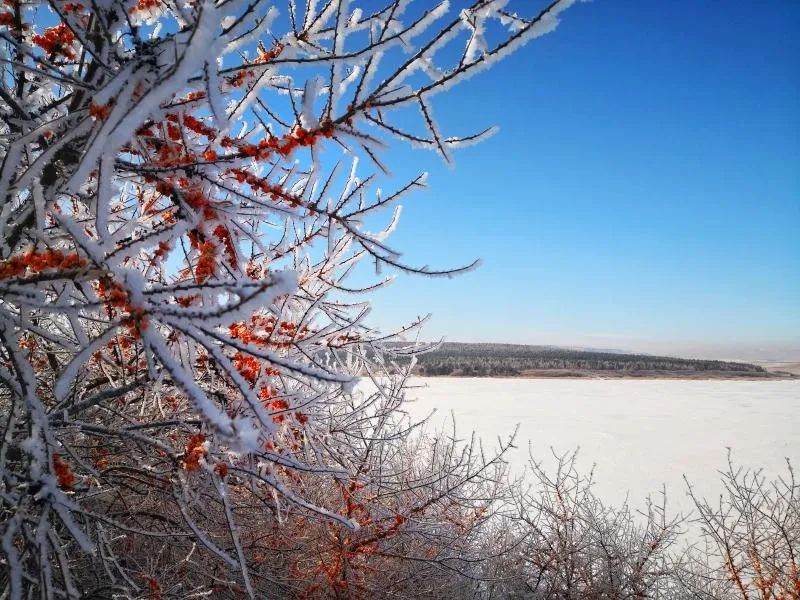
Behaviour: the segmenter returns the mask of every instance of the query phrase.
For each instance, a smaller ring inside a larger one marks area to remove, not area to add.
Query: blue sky
[[[761,357],[800,353],[800,41],[800,3],[793,1],[601,0],[576,5],[564,14],[560,28],[433,102],[443,133],[457,136],[496,123],[501,132],[483,144],[458,151],[455,169],[448,169],[430,152],[402,149],[391,154],[397,181],[420,170],[429,170],[429,190],[406,198],[402,222],[392,240],[408,262],[443,267],[463,264],[478,256],[484,261],[481,269],[450,281],[405,276],[375,297],[372,321],[387,330],[419,314],[434,313],[424,337],[457,340],[579,345],[686,354]]]

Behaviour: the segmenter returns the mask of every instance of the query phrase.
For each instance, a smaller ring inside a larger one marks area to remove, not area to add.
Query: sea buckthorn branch
[[[378,177],[358,175],[358,157],[389,173],[383,154],[394,138],[448,152],[484,136],[445,137],[436,127],[429,98],[538,34],[570,1],[562,0],[531,17],[514,16],[504,1],[477,1],[443,25],[448,3],[426,6],[386,0],[379,6],[336,0],[276,6],[267,0],[213,2],[9,0],[0,9],[0,153],[0,412],[4,429],[0,444],[0,535],[9,575],[4,592],[10,597],[72,598],[97,592],[92,581],[117,595],[158,597],[239,593],[252,597],[297,594],[402,595],[405,581],[419,581],[391,554],[417,561],[434,552],[447,565],[478,526],[469,513],[479,501],[504,495],[498,462],[458,443],[428,444],[402,410],[411,354],[428,346],[406,341],[425,319],[388,334],[372,330],[368,301],[345,299],[389,283],[348,284],[360,260],[404,272],[446,277],[462,271],[409,266],[386,241],[400,213],[395,210],[383,231],[371,232],[372,218],[426,183],[420,175],[385,197],[370,191]],[[392,123],[392,110],[418,101],[426,136]],[[263,526],[281,551],[268,560],[257,530]],[[415,450],[430,456],[427,472],[413,462]],[[359,375],[376,391],[355,390]],[[334,166],[327,149],[347,154]],[[379,581],[391,563],[397,576]],[[478,577],[464,565],[463,576]]]

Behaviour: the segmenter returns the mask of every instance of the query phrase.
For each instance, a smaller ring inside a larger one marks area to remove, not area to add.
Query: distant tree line
[[[670,373],[697,373],[720,372],[728,374],[744,374],[754,376],[768,376],[767,371],[760,366],[744,363],[713,360],[702,360],[585,350],[575,350],[546,346],[534,346],[507,344],[475,344],[450,342],[418,357],[417,373],[425,375],[506,376],[520,375],[532,371],[557,371],[572,372],[599,371],[629,373],[657,372]]]

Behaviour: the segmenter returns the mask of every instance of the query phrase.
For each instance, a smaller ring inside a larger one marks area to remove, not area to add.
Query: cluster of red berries
[[[251,356],[238,351],[233,357],[233,365],[245,380],[252,384],[256,383],[261,371],[261,364],[259,360]]]
[[[216,262],[217,252],[217,247],[212,241],[206,241],[201,243],[199,250],[200,253],[195,265],[195,279],[199,284],[216,274],[217,260]]]
[[[249,278],[254,280],[258,280],[262,278],[264,268],[263,265],[258,264],[253,261],[248,261],[245,267],[245,273]]]
[[[281,410],[289,410],[289,404],[286,400],[280,399],[275,399],[268,402],[268,407],[276,411]]]
[[[279,399],[274,397],[275,393],[269,386],[263,386],[259,395],[265,401],[263,406],[280,414],[272,414],[272,421],[279,424],[286,421],[286,416],[285,411],[290,410],[290,405],[285,399]],[[309,421],[308,416],[300,411],[293,412],[296,421],[304,425]]]
[[[75,476],[72,472],[69,464],[64,461],[58,453],[53,454],[53,468],[56,475],[59,487],[66,489],[72,488],[76,480]]]
[[[179,181],[179,185],[186,189],[183,196],[187,204],[196,210],[201,211],[204,219],[208,221],[216,220],[218,215],[211,202],[201,190],[197,187],[191,186],[187,187],[188,180]]]
[[[150,600],[162,600],[161,586],[159,582],[155,578],[151,577],[147,577],[146,580],[149,592],[149,596]]]
[[[256,382],[262,370],[262,365],[260,361],[253,356],[240,352],[236,352],[233,356],[233,364],[246,381],[252,384]],[[276,376],[280,374],[279,369],[267,367],[263,369],[265,376]],[[272,397],[273,391],[266,392],[271,395],[264,398],[265,391],[262,386],[261,395],[263,400]]]
[[[75,40],[75,35],[64,23],[60,23],[59,25],[45,29],[42,35],[37,34],[33,35],[31,39],[34,44],[40,47],[50,56],[55,56],[60,55],[70,60],[75,59],[75,53],[71,46]]]
[[[157,138],[153,124],[143,126],[136,130],[137,135],[151,139],[144,141],[147,145],[157,150],[158,158],[156,162],[159,166],[178,167],[198,162],[198,156],[179,145],[172,144],[168,141],[182,142],[184,138],[182,127],[195,134],[210,139],[216,139],[218,131],[192,115],[167,113],[166,140]],[[299,147],[308,147],[314,145],[321,138],[329,138],[333,136],[334,126],[332,121],[326,120],[315,130],[307,130],[297,125],[288,133],[280,137],[270,135],[255,144],[247,143],[227,137],[222,137],[219,142],[222,148],[235,150],[231,154],[225,155],[225,159],[242,158],[253,158],[257,160],[268,160],[276,154],[286,157]],[[220,156],[214,148],[207,148],[201,155],[205,161],[212,162],[219,160]],[[102,119],[107,115],[97,107],[90,109],[92,115]],[[298,204],[289,195],[277,192],[275,196],[284,196],[294,207]],[[266,191],[260,181],[252,180],[262,191]]]
[[[174,123],[167,123],[167,133],[169,138],[174,141],[181,141],[182,137],[180,128]]]
[[[41,252],[29,251],[19,256],[13,256],[7,260],[0,262],[0,280],[23,276],[28,271],[35,274],[51,269],[63,271],[86,266],[87,261],[74,253],[64,253],[58,250],[49,249]]]
[[[183,115],[183,125],[195,133],[212,139],[216,134],[216,130],[208,126],[200,120],[190,115]]]
[[[207,451],[205,445],[206,438],[203,434],[199,433],[192,436],[187,443],[184,451],[183,466],[184,470],[191,472],[200,469],[200,461],[207,456]]]
[[[216,130],[208,126],[199,119],[191,115],[183,115],[182,120],[184,126],[195,133],[209,138],[216,136]],[[169,138],[177,141],[181,139],[180,131],[178,127],[180,120],[179,116],[173,112],[166,115]]]
[[[307,326],[298,327],[295,323],[288,321],[282,321],[278,323],[276,318],[272,315],[265,316],[256,314],[251,317],[250,328],[243,322],[232,323],[229,327],[229,332],[232,338],[241,340],[244,344],[253,344],[257,346],[286,347],[294,341],[304,338],[310,331]],[[276,340],[273,334],[281,336]]]
[[[265,48],[259,46],[258,55],[254,62],[260,64],[266,63],[271,61],[278,57],[283,52],[284,46],[280,42],[276,42],[273,46],[273,48],[269,50],[263,49]]]
[[[277,42],[272,49],[268,50],[260,46],[258,50],[258,55],[253,62],[255,64],[262,64],[267,63],[275,59],[282,53],[284,46]],[[233,87],[241,87],[251,78],[255,77],[255,71],[251,69],[242,69],[233,75],[226,78],[227,83]]]
[[[218,239],[219,239],[224,249],[225,255],[229,264],[235,268],[238,263],[235,245],[229,230],[224,224],[218,224],[211,234]]]
[[[326,121],[318,129],[310,131],[296,125],[291,132],[280,137],[270,136],[262,140],[257,144],[241,144],[229,138],[223,138],[220,143],[222,147],[230,147],[237,146],[241,157],[248,157],[263,160],[269,159],[273,153],[277,153],[284,157],[289,156],[297,147],[308,147],[314,145],[320,137],[331,138],[335,130],[331,121]]]
[[[98,295],[103,299],[110,314],[114,314],[114,309],[120,309],[127,310],[130,306],[127,293],[121,285],[111,279],[103,277],[99,280],[97,286]]]
[[[155,250],[154,255],[155,258],[164,258],[171,249],[171,243],[166,241],[162,241],[158,243],[158,248]]]
[[[272,184],[265,179],[257,176],[241,168],[230,169],[230,172],[238,183],[246,183],[255,192],[261,192],[265,194],[269,194],[271,200],[277,202],[285,200],[293,209],[302,204],[302,199],[285,191],[281,186]]]
[[[110,452],[107,448],[101,448],[97,451],[100,456],[95,456],[93,459],[94,466],[100,470],[104,469],[108,466],[110,462],[109,458],[107,458]]]
[[[193,91],[195,92],[190,92],[185,98],[184,100],[188,102],[197,100],[202,99],[206,97],[206,93],[202,91]]]
[[[147,11],[158,7],[160,3],[159,0],[138,0],[137,5],[133,6],[128,9],[129,14],[134,14],[138,11]]]
[[[182,195],[187,204],[196,210],[202,210],[203,216],[206,220],[216,220],[217,214],[207,198],[200,188],[194,185],[187,178],[179,178],[176,185],[183,190]],[[168,180],[163,180],[155,181],[155,188],[158,193],[167,197],[171,197],[175,192],[176,183],[171,178]],[[193,248],[199,248],[199,241],[195,234],[190,233],[189,236]]]
[[[138,339],[142,331],[146,330],[148,326],[148,319],[144,310],[131,304],[127,291],[118,283],[105,276],[98,281],[97,288],[97,293],[104,302],[109,317],[113,317],[119,310],[128,314],[121,320],[121,324],[129,329],[129,334],[134,338]]]
[[[88,110],[91,117],[96,120],[103,120],[107,118],[111,110],[111,105],[99,105],[94,103],[90,103]]]
[[[248,77],[254,77],[256,73],[252,70],[241,70],[233,76],[226,78],[226,82],[233,87],[240,87],[247,81]]]

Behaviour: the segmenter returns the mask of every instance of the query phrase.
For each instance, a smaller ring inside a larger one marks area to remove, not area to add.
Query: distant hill
[[[511,344],[446,342],[436,349],[417,356],[416,373],[426,376],[440,376],[451,375],[474,376],[605,377],[668,377],[691,378],[768,378],[777,376],[760,366],[747,363],[712,360],[687,359],[639,354],[628,354],[612,351]]]

